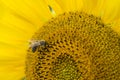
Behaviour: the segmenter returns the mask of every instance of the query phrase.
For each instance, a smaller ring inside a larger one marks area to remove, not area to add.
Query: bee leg
[[[36,50],[38,46],[34,46],[33,48],[32,46],[32,52],[34,53]]]

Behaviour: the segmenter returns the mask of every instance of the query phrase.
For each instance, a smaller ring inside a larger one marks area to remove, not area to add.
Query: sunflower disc
[[[65,13],[57,17],[52,19],[42,26],[35,34],[32,38],[32,40],[45,40],[45,46],[41,46],[39,45],[34,53],[33,53],[31,48],[30,47],[27,54],[26,63],[26,79],[29,80],[120,80],[120,38],[117,33],[116,33],[109,27],[99,18],[94,16],[95,15],[89,15],[85,13],[81,12],[68,12],[70,13]]]

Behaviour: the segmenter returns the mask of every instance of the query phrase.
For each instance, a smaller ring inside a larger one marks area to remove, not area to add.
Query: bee
[[[44,47],[46,43],[45,44],[45,40],[30,40],[29,43],[30,41],[30,46],[29,46],[32,50],[33,53],[36,51],[39,46]]]

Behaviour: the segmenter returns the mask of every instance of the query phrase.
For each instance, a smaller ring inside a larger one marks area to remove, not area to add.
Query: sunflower
[[[116,66],[120,61],[120,46],[119,44],[120,40],[119,36],[120,32],[120,13],[119,15],[120,9],[120,1],[118,0],[61,0],[0,0],[0,57],[0,79],[3,80],[40,80],[38,79],[47,80],[86,80],[84,79],[91,80],[104,80],[102,79],[116,80],[120,78],[118,75],[120,72],[119,65]],[[101,46],[103,47],[96,47],[96,51],[99,48],[105,53],[109,53],[111,55],[103,58],[111,58],[108,60],[101,58],[102,52],[101,55],[93,54],[88,54],[90,50],[82,47],[85,39],[87,39],[88,43],[85,43],[85,47],[90,45],[95,42],[95,45],[92,45],[91,50],[93,46]],[[107,67],[106,76],[102,76],[105,74],[100,74],[99,69],[103,69],[104,71],[105,66],[96,69],[94,65],[91,65],[91,61],[97,65],[98,68],[103,61],[108,65],[115,64],[115,66],[109,67]],[[37,45],[35,46],[31,44],[29,46],[29,41],[38,39]],[[92,29],[85,26],[89,26],[89,24],[94,25]],[[82,28],[81,24],[86,24],[82,30],[78,28]],[[82,60],[88,62],[80,65]],[[105,48],[108,43],[108,46],[114,46],[111,48]],[[94,30],[97,30],[97,34],[93,34]],[[95,36],[97,36],[101,37],[94,40]],[[109,57],[113,55],[111,52],[116,53],[113,57]],[[85,19],[87,21],[83,23],[84,22],[80,21]],[[111,60],[115,61],[114,63],[110,62]],[[80,54],[76,53],[80,50]],[[47,58],[45,62],[43,58]],[[45,66],[46,62],[49,66]],[[107,75],[110,71],[111,75]],[[94,24],[94,21],[99,23]],[[78,22],[74,21],[78,19]],[[104,28],[100,26],[106,26]],[[77,34],[81,31],[81,34]],[[86,37],[81,39],[80,37]],[[109,36],[110,40],[107,40]],[[45,40],[39,40],[43,38]],[[65,47],[68,50],[64,50]],[[48,57],[42,57],[46,55]],[[111,64],[107,64],[108,61]],[[118,74],[115,74],[116,70]],[[46,72],[43,75],[42,72]],[[76,37],[76,35],[81,35],[79,36]],[[67,29],[71,26],[69,30]],[[103,34],[103,36],[98,36]],[[94,72],[91,72],[91,68],[92,70]],[[75,40],[71,38],[75,38]],[[113,75],[113,77],[109,77]],[[79,18],[84,17],[81,19]],[[79,45],[77,44],[82,43]],[[82,68],[77,67],[79,66]],[[115,67],[115,70],[114,68],[111,67]],[[99,74],[100,76],[96,75]]]

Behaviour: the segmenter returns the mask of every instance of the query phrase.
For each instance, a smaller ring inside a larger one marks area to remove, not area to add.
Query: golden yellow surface
[[[65,13],[57,17],[52,19],[45,24],[36,32],[32,38],[32,40],[45,40],[46,44],[45,46],[41,46],[41,45],[37,46],[37,48],[35,52],[32,51],[32,48],[29,48],[27,55],[26,62],[26,79],[29,80],[37,80],[35,79],[42,80],[46,80],[44,79],[51,80],[115,80],[120,79],[120,75],[119,77],[120,71],[120,36],[113,30],[108,25],[104,24],[102,20],[98,17],[84,13],[85,12],[68,12],[70,13]]]
[[[92,14],[99,17],[103,20],[103,22],[109,25],[115,31],[120,34],[120,0],[0,0],[0,80],[20,80],[24,78],[25,76],[25,59],[28,47],[29,47],[29,42],[34,33],[46,23],[46,21],[49,21],[52,17],[56,17],[60,14],[62,14],[65,12],[70,12],[70,11],[74,12],[79,11],[84,12],[88,14]]]

